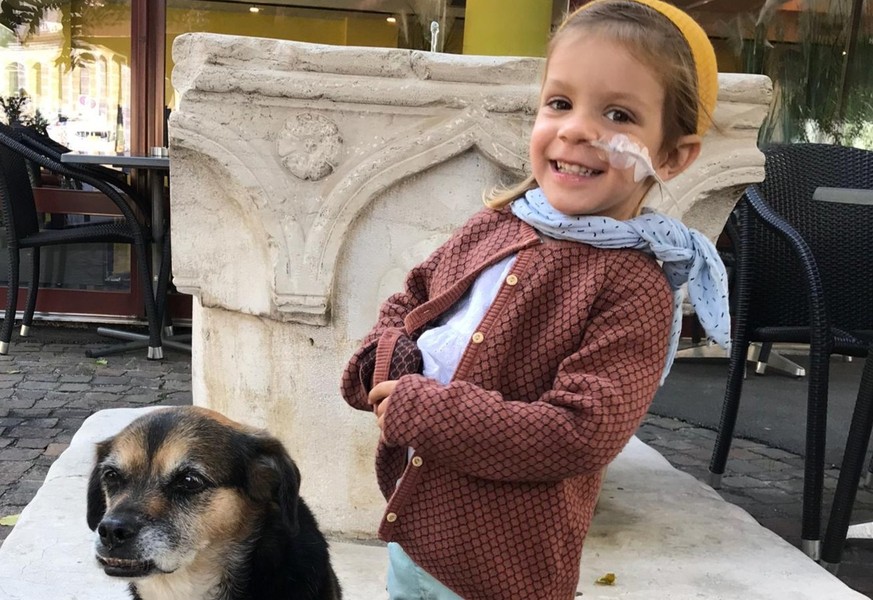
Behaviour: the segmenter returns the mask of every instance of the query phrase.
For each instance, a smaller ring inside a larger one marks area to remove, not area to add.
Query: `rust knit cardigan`
[[[637,250],[604,250],[573,241],[543,241],[536,231],[505,209],[479,211],[428,259],[409,273],[404,291],[391,296],[380,308],[378,321],[349,362],[342,379],[342,395],[355,409],[372,410],[365,399],[373,382],[362,380],[362,364],[373,361],[373,353],[389,356],[398,333],[414,339],[462,296],[485,267],[515,252],[517,260],[464,353],[452,382],[447,387],[415,373],[401,376],[392,396],[376,458],[377,479],[388,504],[378,531],[382,540],[398,542],[419,565],[467,600],[569,600],[574,597],[583,542],[590,524],[604,467],[615,458],[638,427],[656,391],[666,357],[673,306],[671,290],[656,260]],[[406,447],[416,449],[407,465]]]

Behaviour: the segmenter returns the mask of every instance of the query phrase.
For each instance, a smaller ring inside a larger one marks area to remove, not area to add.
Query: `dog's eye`
[[[119,471],[110,467],[108,467],[103,470],[102,477],[103,482],[108,486],[117,486],[123,483],[123,477]]]
[[[179,475],[173,482],[173,487],[177,490],[184,493],[191,494],[197,493],[206,488],[207,484],[206,480],[196,473],[187,472]]]

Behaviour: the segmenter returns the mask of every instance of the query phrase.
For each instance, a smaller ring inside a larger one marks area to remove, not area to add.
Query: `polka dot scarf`
[[[674,294],[674,313],[667,359],[661,382],[666,379],[676,354],[682,323],[682,285],[687,283],[688,296],[700,322],[710,339],[726,349],[730,349],[730,321],[726,272],[723,264],[713,244],[699,231],[690,229],[678,220],[651,211],[626,221],[597,216],[567,216],[554,209],[548,202],[540,188],[529,191],[511,204],[511,210],[520,219],[544,234],[557,239],[578,241],[600,248],[635,248],[651,254],[660,261]]]

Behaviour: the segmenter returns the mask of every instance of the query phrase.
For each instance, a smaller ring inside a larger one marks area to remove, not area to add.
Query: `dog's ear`
[[[282,444],[275,438],[267,436],[257,438],[257,454],[254,468],[250,471],[249,478],[250,492],[255,499],[272,501],[277,505],[284,523],[294,536],[299,532],[298,509],[300,478],[300,472]]]
[[[89,527],[92,531],[96,529],[105,514],[106,508],[105,498],[101,484],[100,469],[101,463],[108,454],[112,440],[110,439],[103,442],[98,443],[96,449],[96,458],[95,463],[90,475],[87,493],[87,522]]]

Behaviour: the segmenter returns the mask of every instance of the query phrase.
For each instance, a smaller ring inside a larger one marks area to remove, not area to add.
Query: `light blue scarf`
[[[554,209],[548,202],[540,188],[535,188],[511,203],[511,210],[520,219],[544,234],[554,238],[582,242],[598,248],[635,248],[651,254],[660,261],[674,294],[674,313],[667,361],[661,380],[662,385],[668,374],[676,355],[682,322],[682,299],[681,286],[687,282],[688,296],[700,322],[709,337],[726,349],[730,348],[730,321],[726,272],[723,264],[713,244],[701,232],[689,228],[676,219],[651,211],[626,221],[598,216],[567,216]]]

